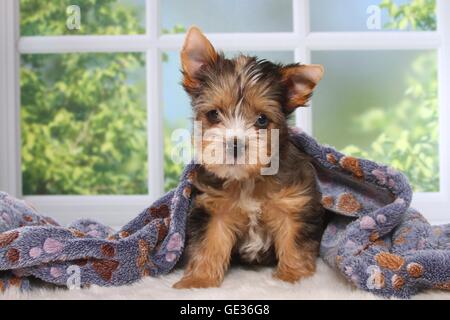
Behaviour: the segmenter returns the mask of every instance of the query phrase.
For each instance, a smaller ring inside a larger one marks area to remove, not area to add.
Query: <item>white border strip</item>
[[[245,33],[227,34],[206,34],[216,47],[226,50],[294,50],[301,46],[305,46],[310,50],[408,50],[431,49],[439,47],[441,38],[437,32],[331,32],[324,33],[314,32],[307,35],[292,33],[263,33],[249,34]],[[145,35],[113,36],[45,36],[21,37],[19,43],[19,50],[21,54],[36,53],[102,52],[143,52],[152,48],[156,47],[162,50],[176,50],[180,49],[184,40],[184,33],[174,35],[163,35],[156,39],[151,36]]]
[[[145,51],[155,47],[164,50],[176,50],[180,49],[184,40],[184,34],[177,34],[175,35],[163,35],[157,38],[151,35],[107,36],[108,35],[56,36],[33,36],[21,37],[19,43],[19,51],[23,54],[83,52],[126,52]],[[207,34],[208,38],[213,42],[216,47],[229,50],[244,50],[248,49],[259,50],[293,50],[298,41],[293,33],[263,33],[255,34],[237,33],[235,34]]]
[[[432,223],[437,224],[449,223],[450,219],[450,170],[449,166],[450,160],[450,128],[449,124],[450,114],[450,19],[450,1],[446,0],[437,0],[437,7],[438,34],[441,40],[438,52],[438,76],[439,130],[439,144],[440,170],[439,174],[440,178],[440,192],[436,193],[415,193],[413,199],[412,206],[422,212],[427,219]]]
[[[307,40],[310,35],[309,24],[309,0],[294,0],[293,7],[294,30],[298,37],[298,45],[295,49],[295,61],[300,63],[307,64],[311,62],[310,50],[307,47]],[[312,102],[310,102],[309,106],[304,108],[299,108],[295,111],[296,117],[296,126],[302,128],[307,133],[311,135],[313,130],[312,111]]]
[[[163,194],[164,190],[164,145],[163,125],[162,80],[161,55],[156,45],[159,34],[159,1],[147,1],[146,6],[147,13],[146,18],[147,31],[148,39],[146,55],[146,69],[147,79],[146,83],[147,105],[147,149],[148,171],[148,191],[152,200],[155,200]]]
[[[82,217],[86,217],[107,223],[109,225],[121,226],[128,222],[144,209],[151,205],[153,201],[152,196],[144,195],[91,196],[69,196],[56,195],[52,196],[28,196],[24,197],[25,201],[37,209],[41,213],[56,219],[64,226]]]
[[[307,47],[311,50],[410,50],[435,49],[440,46],[440,35],[436,32],[391,32],[334,32],[320,32],[310,33],[306,40]]]
[[[87,52],[142,52],[155,45],[150,37],[146,35],[102,36],[93,36],[89,35],[83,36],[43,36],[21,37],[19,41],[19,50],[21,54],[31,54],[62,53]]]
[[[20,136],[19,101],[20,97],[19,92],[19,56],[16,45],[18,37],[19,18],[18,2],[14,1],[0,1],[0,116],[0,159],[0,189],[16,196],[21,195],[21,168],[20,151],[21,141]]]

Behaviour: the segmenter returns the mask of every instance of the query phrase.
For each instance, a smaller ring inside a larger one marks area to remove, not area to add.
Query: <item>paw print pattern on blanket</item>
[[[360,203],[352,193],[343,193],[338,196],[337,201],[337,207],[339,211],[346,215],[349,215],[357,213],[362,207],[361,203]]]
[[[1,277],[3,288],[10,288],[9,280],[2,276],[21,270],[20,279],[26,282],[28,276],[32,275],[47,282],[65,286],[74,266],[80,270],[81,284],[84,288],[93,284],[106,286],[126,284],[135,281],[144,276],[161,274],[170,271],[182,253],[184,241],[184,229],[180,228],[183,224],[178,221],[176,226],[173,225],[173,207],[182,212],[188,209],[188,200],[170,205],[176,191],[172,191],[147,209],[120,230],[116,232],[110,228],[90,219],[81,219],[64,228],[49,222],[42,217],[35,219],[43,222],[38,227],[15,229],[20,224],[7,226],[6,232],[0,234],[0,270],[5,270]],[[0,203],[0,212],[14,210],[15,218],[21,219],[22,215],[29,222],[34,219],[27,218],[31,209],[23,202],[1,192]],[[177,193],[177,197],[185,199],[188,182]]]
[[[387,166],[345,155],[328,146],[323,146],[299,129],[291,131],[291,141],[300,149],[312,157],[319,189],[323,196],[322,203],[333,215],[322,237],[320,254],[323,259],[357,287],[382,296],[407,298],[421,290],[429,288],[450,289],[450,225],[431,226],[420,213],[410,207],[412,192],[410,185],[403,174]],[[178,186],[156,201],[118,231],[88,219],[82,219],[67,227],[60,226],[55,222],[38,214],[28,204],[0,192],[0,285],[3,289],[16,285],[23,289],[29,288],[28,276],[33,276],[56,285],[67,285],[72,270],[80,270],[80,286],[87,287],[93,284],[104,286],[114,286],[128,284],[148,275],[155,276],[171,272],[184,250],[186,218],[195,191],[191,185],[198,165],[190,164],[184,169]]]
[[[364,173],[362,169],[361,168],[359,160],[353,157],[347,156],[345,156],[340,159],[339,163],[343,169],[349,172],[359,179],[361,179],[364,177]]]
[[[7,232],[0,234],[0,248],[3,248],[9,245],[10,244],[19,237],[19,232],[17,231],[13,231],[11,232]]]
[[[425,288],[431,288],[450,281],[450,253],[442,243],[448,242],[449,236],[445,236],[435,241],[432,228],[422,216],[409,207],[412,195],[412,190],[403,174],[389,167],[366,160],[346,156],[327,146],[322,146],[306,134],[294,135],[293,141],[303,150],[313,156],[320,189],[323,195],[322,202],[324,207],[337,214],[328,225],[322,238],[320,254],[329,265],[340,270],[346,278],[360,288],[384,296],[394,296],[406,298]],[[338,198],[345,194],[344,205],[338,206]],[[349,218],[343,220],[339,215],[344,215]],[[449,226],[442,226],[446,231]],[[404,232],[398,230],[409,230]]]

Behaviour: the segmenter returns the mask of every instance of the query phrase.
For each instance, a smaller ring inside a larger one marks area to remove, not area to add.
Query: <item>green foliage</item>
[[[383,0],[380,5],[380,8],[387,10],[388,14],[391,19],[389,23],[384,27],[388,29],[405,30],[418,30],[427,31],[436,30],[436,16],[435,14],[436,0],[412,0],[407,3],[398,6],[393,0]]]
[[[414,62],[412,73],[406,78],[409,86],[402,101],[387,112],[376,109],[372,109],[354,119],[355,125],[359,131],[367,134],[376,133],[377,136],[367,151],[352,145],[345,148],[343,152],[391,165],[405,173],[416,191],[435,191],[439,189],[439,158],[437,153],[438,149],[438,118],[436,58],[434,54],[424,54]]]
[[[354,125],[358,132],[377,135],[369,149],[365,150],[353,145],[346,147],[343,152],[389,164],[405,173],[416,191],[426,192],[439,190],[439,178],[438,131],[439,125],[437,91],[437,74],[436,55],[432,53],[424,53],[413,63],[411,72],[406,77],[408,88],[404,95],[404,99],[394,106],[387,112],[374,108],[354,119]],[[393,20],[387,26],[398,29],[405,29],[409,26],[416,30],[433,30],[436,25],[434,10],[434,1],[420,0],[414,0],[408,5],[396,6],[393,1],[385,0],[382,3],[383,8],[387,8]]]
[[[182,25],[180,24],[176,24],[172,29],[168,29],[164,28],[162,30],[162,34],[175,34],[184,33],[186,32],[186,28]]]
[[[164,177],[165,175],[164,186],[166,192],[174,188],[178,185],[179,180],[185,164],[176,162],[172,159],[173,144],[172,146],[171,136],[172,132],[177,128],[187,128],[187,123],[181,122],[176,125],[170,125],[167,121],[164,124]],[[177,34],[186,32],[186,28],[184,26],[177,24],[171,29],[163,29],[162,32],[164,34]],[[162,57],[163,62],[168,62],[168,55],[163,52]]]
[[[103,54],[28,55],[23,55],[21,73],[22,162],[24,194],[147,194],[147,164],[146,111],[144,73],[145,62],[144,55],[131,53]],[[127,0],[62,0],[47,2],[32,0],[21,0],[21,35],[102,34],[110,35],[144,33],[144,29],[139,23],[140,11]],[[177,184],[183,165],[172,161],[170,135],[171,129],[167,123],[164,127],[165,146],[164,155],[165,186],[168,190]],[[65,8],[70,5],[79,5],[82,13],[81,30],[67,30]],[[169,30],[163,30],[164,34],[186,32],[180,24]],[[168,61],[164,54],[163,61]]]
[[[173,125],[171,126],[167,123],[165,123],[164,130],[164,172],[165,176],[164,187],[166,192],[174,188],[178,185],[179,179],[185,166],[184,163],[174,161],[173,157],[173,152],[174,150],[172,142],[172,132],[177,128],[188,128],[187,123],[177,123],[177,125]]]
[[[146,115],[144,73],[144,54],[126,53],[74,54],[57,55],[23,55],[21,73],[22,162],[24,194],[147,194],[147,162]],[[21,22],[22,34],[67,34],[65,27],[65,9],[68,2],[62,0],[50,2],[21,0]],[[129,6],[112,11],[114,0],[70,1],[70,4],[79,4],[81,8],[92,8],[98,14],[96,23],[85,25],[84,33],[103,33],[114,34],[139,30],[133,9]]]
[[[132,53],[102,54],[23,55],[21,73],[22,161],[24,194],[147,194],[147,156],[144,55]],[[438,127],[436,61],[432,54],[426,54],[414,63],[412,73],[407,76],[409,87],[403,100],[388,112],[373,108],[355,120],[355,128],[377,136],[370,148],[364,149],[349,145],[344,152],[391,164],[406,173],[417,191],[437,191],[439,186],[438,171]],[[144,33],[142,8],[130,5],[131,0],[53,0],[49,2],[34,0],[21,0],[21,35],[106,34],[111,35]],[[436,29],[435,0],[411,0],[410,4],[397,6],[392,0],[383,0],[381,5],[392,19],[386,27],[391,29],[432,30]],[[164,129],[164,165],[166,190],[176,186],[184,164],[175,163],[171,158],[172,148],[170,136],[173,129],[166,123]],[[79,5],[82,11],[81,30],[67,30],[66,25],[66,8],[70,5]],[[178,25],[170,30],[163,30],[164,34],[185,32],[184,27]],[[167,61],[167,56],[163,55],[163,61]]]
[[[22,165],[25,194],[142,194],[147,192],[146,119],[146,109],[142,91],[137,83],[132,83],[130,70],[142,71],[144,62],[141,54],[74,54],[52,55],[26,55],[22,56],[23,66],[21,70]]]
[[[170,34],[175,34],[184,33],[186,32],[186,28],[183,26],[179,24],[177,24],[171,29],[162,29],[161,33],[165,35]],[[164,51],[162,54],[162,58],[163,62],[168,62],[168,56]]]
[[[21,32],[22,36],[43,35],[88,34],[107,35],[134,34],[140,34],[145,32],[144,28],[142,24],[144,11],[142,7],[134,5],[130,5],[130,1],[122,0],[54,0],[50,1],[34,0],[20,0],[21,28]],[[73,5],[78,5],[81,10],[81,26],[80,30],[71,30],[67,29],[66,24],[67,16],[66,11],[67,7]]]

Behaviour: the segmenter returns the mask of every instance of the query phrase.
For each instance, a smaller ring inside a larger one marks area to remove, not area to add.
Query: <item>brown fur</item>
[[[292,282],[313,274],[322,231],[323,210],[320,195],[317,188],[312,160],[289,141],[287,123],[287,116],[298,106],[306,103],[323,71],[321,67],[296,65],[284,66],[242,55],[232,60],[216,53],[209,42],[198,29],[194,28],[189,31],[181,56],[184,77],[183,86],[191,97],[196,121],[201,121],[204,129],[228,127],[228,122],[239,120],[239,127],[253,127],[258,115],[264,114],[269,120],[267,130],[279,129],[280,150],[268,150],[269,156],[279,151],[279,171],[274,175],[261,175],[260,171],[265,165],[259,161],[255,164],[206,164],[201,166],[191,178],[195,188],[196,197],[188,217],[186,258],[187,264],[184,277],[173,286],[177,288],[193,288],[219,286],[222,282],[232,257],[236,256],[244,262],[261,264],[276,261],[277,267],[274,276],[282,280]],[[216,110],[220,115],[220,121],[211,122],[207,115],[210,110]],[[204,151],[211,142],[205,141],[198,151]],[[258,139],[260,134],[258,130],[254,137],[247,139]],[[270,147],[270,139],[266,142]]]

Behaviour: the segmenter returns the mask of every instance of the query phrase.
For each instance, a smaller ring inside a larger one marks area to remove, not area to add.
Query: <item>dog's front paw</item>
[[[280,272],[278,269],[277,271],[273,273],[273,277],[276,279],[291,283],[294,283],[298,281],[302,278],[301,274],[297,274],[284,272]]]
[[[311,276],[314,274],[314,271],[298,269],[277,268],[277,270],[273,273],[273,277],[280,280],[291,283],[295,283],[303,278]]]
[[[220,286],[221,281],[215,279],[201,278],[193,276],[184,276],[180,281],[176,282],[173,286],[173,288],[180,289],[202,288],[216,287]]]

